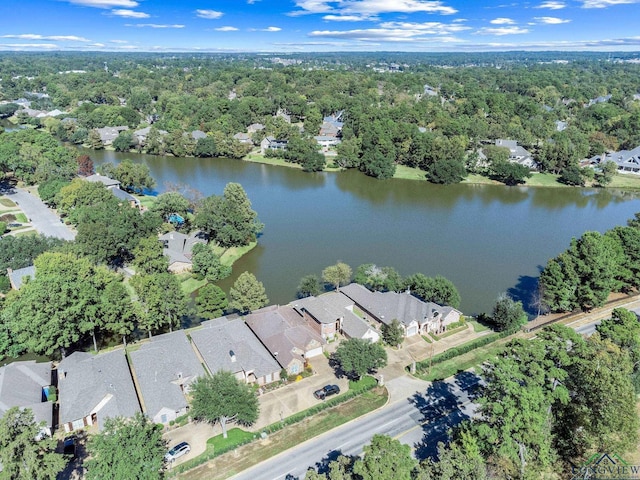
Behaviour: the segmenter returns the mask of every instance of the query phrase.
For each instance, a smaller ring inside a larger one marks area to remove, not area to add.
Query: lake
[[[490,312],[497,296],[505,290],[525,300],[546,261],[568,247],[570,240],[589,230],[605,231],[617,225],[622,225],[640,209],[640,199],[636,193],[605,189],[506,187],[502,186],[465,184],[442,186],[411,180],[375,180],[356,171],[333,173],[305,173],[296,169],[245,162],[239,160],[162,157],[107,151],[86,151],[97,165],[106,161],[117,162],[126,159],[147,163],[161,193],[176,184],[186,185],[206,195],[221,194],[228,181],[242,184],[265,227],[258,246],[234,265],[232,276],[219,284],[226,292],[240,273],[250,270],[264,284],[271,303],[285,304],[293,300],[299,280],[306,274],[320,275],[323,268],[340,260],[355,268],[365,262],[394,267],[404,276],[419,272],[429,276],[442,275],[454,282],[462,296],[461,310],[467,314]]]

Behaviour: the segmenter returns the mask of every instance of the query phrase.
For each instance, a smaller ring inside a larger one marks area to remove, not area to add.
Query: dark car
[[[327,385],[322,388],[314,392],[314,397],[320,400],[324,399],[329,396],[340,393],[340,388],[336,385]]]
[[[167,462],[173,462],[178,458],[190,452],[190,445],[186,442],[181,442],[173,447],[166,453],[164,457]]]
[[[64,439],[63,444],[63,454],[65,455],[69,455],[75,458],[76,454],[76,437],[74,436],[69,436]]]

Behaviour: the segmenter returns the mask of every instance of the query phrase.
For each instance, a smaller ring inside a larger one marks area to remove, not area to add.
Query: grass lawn
[[[442,334],[439,335],[433,334],[430,335],[437,340],[443,339],[465,330],[468,329],[467,325],[463,325],[452,330],[448,330],[446,331]]]
[[[3,207],[11,208],[16,207],[16,204],[11,200],[7,198],[0,198],[0,205],[5,206]]]
[[[470,174],[460,183],[475,184],[485,184],[498,185],[502,185],[501,183],[494,180],[492,180],[487,177],[477,174]]]
[[[393,178],[398,179],[424,180],[426,180],[426,172],[417,168],[408,167],[403,165],[397,165],[395,173]]]
[[[490,327],[482,324],[476,320],[468,320],[467,323],[471,324],[475,332],[478,333],[485,331],[490,330]]]
[[[148,195],[137,195],[136,193],[135,197],[138,198],[142,206],[147,208],[150,209],[155,203],[157,197]]]
[[[231,247],[224,250],[220,256],[220,260],[222,264],[228,266],[232,266],[234,262],[240,258],[251,250],[257,246],[257,242],[251,242],[250,244],[245,246],[239,247]]]
[[[16,218],[16,221],[20,223],[29,223],[29,221],[27,217],[24,213],[20,212],[15,214]]]
[[[615,174],[612,181],[607,187],[613,188],[634,189],[640,189],[640,176],[631,174]]]
[[[168,477],[175,476],[182,479],[199,480],[208,480],[225,479],[299,444],[380,407],[386,403],[388,395],[385,388],[377,388],[352,399],[307,418],[293,425],[288,426],[270,435],[265,440],[259,440],[237,448],[183,473],[182,464],[175,469],[175,474],[168,471]],[[212,455],[212,443],[218,441],[214,438],[208,441],[206,451],[201,456]],[[193,459],[183,465],[187,467],[198,464],[197,459]]]
[[[528,186],[533,186],[556,187],[568,187],[563,184],[558,182],[559,175],[547,173],[533,173],[531,177],[527,179],[525,185]]]
[[[251,153],[244,157],[243,156],[243,160],[255,163],[261,163],[270,165],[281,166],[292,168],[302,169],[302,166],[296,163],[287,162],[283,159],[277,158],[270,158],[266,157],[260,153]]]
[[[206,284],[207,284],[207,279],[199,280],[195,279],[190,275],[182,280],[181,278],[181,290],[187,295],[189,295]]]
[[[465,354],[460,355],[432,366],[431,372],[420,373],[416,373],[417,377],[427,381],[433,381],[447,378],[459,372],[475,367],[479,366],[486,361],[497,356],[504,348],[505,344],[512,340],[514,336],[498,340],[485,346],[477,348]]]

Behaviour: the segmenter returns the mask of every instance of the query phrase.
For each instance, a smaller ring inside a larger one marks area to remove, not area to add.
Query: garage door
[[[323,352],[322,347],[318,347],[318,348],[310,350],[306,353],[305,358],[312,358],[323,354]]]

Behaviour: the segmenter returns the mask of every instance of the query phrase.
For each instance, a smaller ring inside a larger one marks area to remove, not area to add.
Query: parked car
[[[327,385],[322,388],[314,392],[314,397],[319,400],[325,399],[327,397],[335,394],[339,394],[340,390],[338,386],[336,385]]]
[[[190,445],[186,442],[181,442],[173,447],[166,453],[164,458],[168,462],[173,462],[178,458],[189,453],[190,451]]]
[[[72,458],[76,458],[76,437],[74,436],[69,436],[64,439],[63,444],[63,454],[72,456]]]

